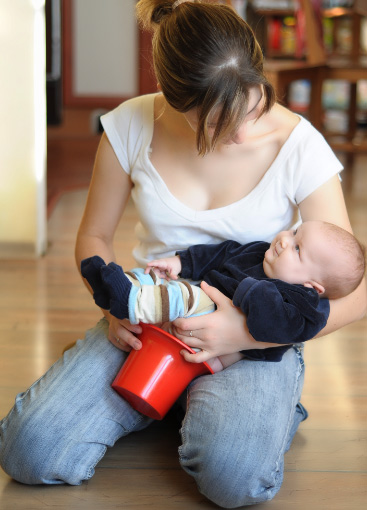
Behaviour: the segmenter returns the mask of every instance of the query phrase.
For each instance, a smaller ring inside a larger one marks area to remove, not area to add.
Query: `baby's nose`
[[[287,235],[286,234],[281,236],[279,243],[282,250],[285,250],[289,244],[289,239]]]

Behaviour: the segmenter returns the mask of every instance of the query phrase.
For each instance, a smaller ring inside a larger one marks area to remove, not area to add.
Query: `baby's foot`
[[[103,284],[100,271],[101,267],[105,266],[105,263],[101,257],[98,256],[94,256],[89,258],[82,260],[81,265],[81,273],[83,277],[87,280],[93,291],[93,297],[96,304],[103,309],[109,309],[109,295]]]
[[[223,365],[221,362],[219,357],[215,357],[208,360],[206,362],[210,367],[213,371],[215,373],[223,370]]]
[[[109,309],[111,314],[120,319],[129,318],[128,306],[129,296],[132,284],[124,272],[121,266],[120,266],[112,262],[105,266],[101,267],[101,274],[102,280],[109,294]]]

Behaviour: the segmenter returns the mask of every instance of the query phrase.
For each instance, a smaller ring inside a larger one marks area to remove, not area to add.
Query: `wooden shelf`
[[[336,38],[336,28],[343,18],[350,18],[353,26],[352,35],[352,46],[350,51],[350,55],[354,60],[364,53],[362,53],[360,40],[361,28],[361,18],[367,15],[367,0],[362,0],[361,2],[355,1],[355,7],[336,7],[322,10],[322,17],[335,20],[334,35],[334,41]],[[289,58],[290,54],[285,52],[283,55],[281,50],[271,48],[269,44],[269,34],[270,20],[276,18],[284,18],[288,16],[297,16],[296,10],[292,9],[255,9],[256,14],[265,20],[266,36],[265,51],[266,55],[272,58]],[[312,10],[308,13],[309,19],[306,23],[306,40],[309,46],[308,53],[314,45],[319,37],[316,34],[315,27],[309,27],[310,23],[316,23],[312,18],[314,13],[308,0],[303,0],[303,5],[305,10],[310,9]],[[312,49],[313,56],[311,56],[311,60],[318,61],[314,54],[318,53]],[[336,52],[335,41],[331,55],[332,57]],[[305,59],[309,59],[309,55],[305,55]]]
[[[336,7],[333,8],[325,9],[322,12],[324,17],[329,18],[335,18],[348,16],[352,16],[355,12],[352,8]]]
[[[362,153],[366,153],[367,147],[367,131],[357,134],[353,140],[348,140],[346,136],[344,136],[337,134],[333,134],[323,133],[328,142],[332,146],[333,150],[348,153],[356,153],[354,154]]]
[[[262,16],[275,17],[279,17],[294,16],[295,14],[295,10],[293,9],[255,9],[255,11],[258,15]]]
[[[328,79],[332,79],[345,80],[355,83],[360,80],[367,80],[367,56],[362,56],[355,60],[352,60],[347,57],[334,57],[329,59],[327,63],[328,73]]]
[[[353,11],[362,16],[367,16],[367,5],[366,0],[354,0],[354,2]]]
[[[334,150],[346,152],[350,155],[361,152],[367,152],[367,130],[359,131],[356,118],[357,108],[357,81],[362,80],[367,80],[367,56],[360,53],[360,40],[361,20],[363,16],[367,15],[367,1],[356,2],[354,8],[339,8],[327,9],[323,11],[324,15],[338,20],[345,16],[351,18],[353,40],[350,54],[340,56],[330,56],[317,59],[317,49],[315,45],[319,37],[317,22],[314,17],[310,0],[301,0],[306,19],[306,33],[307,55],[306,59],[294,59],[286,55],[282,58],[265,58],[264,68],[269,80],[274,84],[279,100],[287,105],[287,99],[288,88],[291,82],[305,78],[311,82],[311,97],[307,115],[312,124],[324,134]],[[345,135],[328,133],[323,127],[322,85],[325,80],[344,80],[350,83],[350,93],[348,113],[348,131]],[[273,16],[295,15],[294,11],[274,9],[255,11],[266,18],[266,23]]]
[[[365,9],[361,8],[357,8],[349,7],[350,8],[342,7],[333,7],[335,8],[322,9],[322,13],[324,17],[332,18],[348,16],[352,16],[354,14],[358,14],[362,16],[367,16],[367,6]],[[296,12],[294,9],[255,9],[255,11],[259,16],[278,17],[295,16]]]

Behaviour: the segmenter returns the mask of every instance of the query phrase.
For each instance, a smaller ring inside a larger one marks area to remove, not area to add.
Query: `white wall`
[[[46,242],[46,98],[44,0],[0,0],[0,109],[1,113],[0,132],[0,256],[32,254],[39,255],[45,251]]]
[[[117,96],[128,97],[137,95],[138,79],[137,73],[138,51],[138,34],[135,13],[136,0],[74,0],[72,5],[73,11],[73,25],[72,29],[73,49],[73,91],[75,96],[93,96],[102,97]]]

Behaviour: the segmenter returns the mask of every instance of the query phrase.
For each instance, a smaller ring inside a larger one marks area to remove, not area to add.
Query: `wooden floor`
[[[365,319],[317,341],[309,342],[306,348],[306,381],[302,400],[311,415],[302,425],[286,458],[284,485],[273,502],[256,506],[260,510],[357,510],[366,508],[367,468],[367,379],[366,375],[367,323]],[[44,258],[37,260],[2,260],[0,264],[0,278],[2,290],[0,297],[0,416],[4,416],[12,405],[16,393],[24,390],[56,360],[67,343],[83,336],[83,331],[94,324],[100,316],[81,282],[74,264],[73,251],[76,232],[86,195],[85,190],[66,193],[57,204],[49,220],[49,250]],[[170,419],[120,441],[97,466],[95,477],[81,486],[31,487],[16,483],[0,470],[0,506],[1,510],[79,509],[114,509],[189,510],[218,508],[199,495],[191,479],[180,469],[177,458],[179,438],[176,422]],[[356,233],[363,243],[367,243],[367,158],[360,157],[354,169],[347,197],[351,217]],[[134,209],[129,207],[125,223],[119,227],[117,239],[118,250],[122,255],[119,261],[126,267],[134,266],[130,253],[133,240]]]

